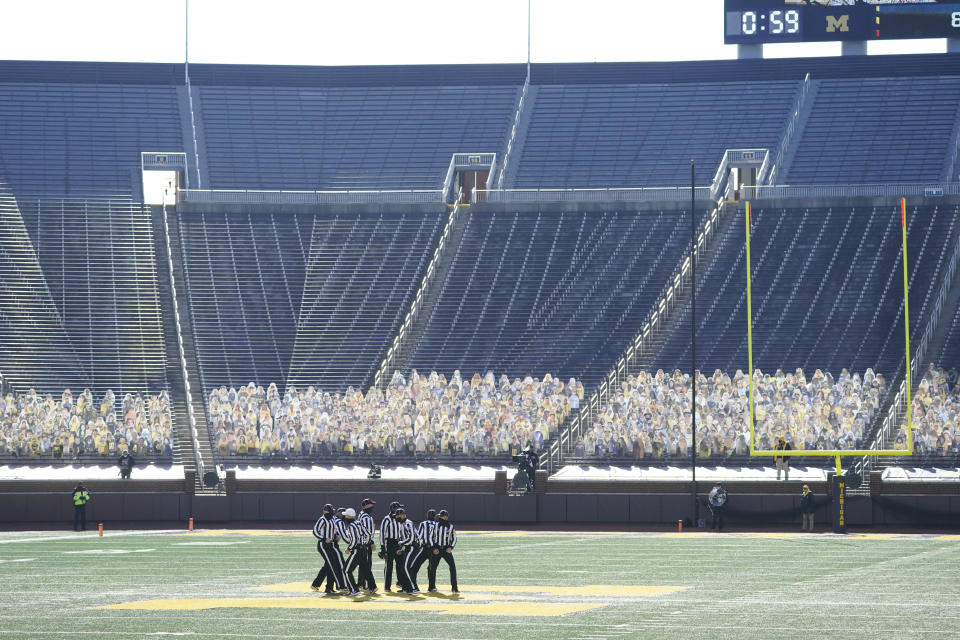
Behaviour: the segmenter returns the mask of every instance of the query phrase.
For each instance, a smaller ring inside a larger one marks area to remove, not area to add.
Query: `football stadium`
[[[676,61],[538,62],[530,58],[527,2],[527,62],[401,64],[324,66],[203,62],[0,61],[0,576],[0,638],[459,638],[804,638],[854,634],[869,638],[956,638],[960,521],[960,2],[725,0],[711,14],[714,35],[735,57]],[[768,57],[778,43],[840,43],[837,56]],[[939,53],[872,53],[875,43],[942,40]]]

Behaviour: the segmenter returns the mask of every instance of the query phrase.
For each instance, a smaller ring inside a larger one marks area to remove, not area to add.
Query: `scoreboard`
[[[937,0],[725,0],[725,44],[755,44],[785,42],[837,41],[858,41],[927,38],[960,38],[960,1],[945,2]]]

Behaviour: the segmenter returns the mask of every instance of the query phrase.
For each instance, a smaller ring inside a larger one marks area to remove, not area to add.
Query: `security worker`
[[[313,534],[318,540],[317,549],[324,559],[324,565],[312,583],[311,587],[314,591],[318,591],[325,578],[332,578],[336,583],[339,590],[347,588],[343,579],[344,571],[342,557],[336,544],[336,540],[338,535],[337,524],[334,519],[334,508],[329,504],[325,504],[322,510],[322,514],[313,528]],[[329,583],[324,595],[331,596],[336,594]]]
[[[395,557],[398,582],[403,592],[410,595],[419,593],[419,590],[415,589],[406,568],[406,561],[414,543],[416,537],[413,523],[407,519],[405,509],[401,507],[396,510],[394,517],[397,535]]]
[[[362,554],[358,561],[358,582],[360,588],[372,592],[377,591],[377,586],[372,570],[372,558],[375,545],[374,539],[375,531],[375,524],[372,513],[375,502],[368,498],[361,501],[361,510],[357,517],[357,525],[362,531],[367,543],[361,549]]]
[[[780,480],[781,471],[783,472],[785,481],[789,479],[789,456],[775,456],[774,459],[776,464],[777,474],[777,480]],[[791,444],[787,442],[785,438],[781,434],[775,446],[775,450],[782,451],[792,450]]]
[[[436,526],[436,510],[430,509],[426,512],[426,518],[415,529],[415,539],[413,547],[407,558],[406,570],[411,582],[414,591],[419,591],[417,580],[417,574],[423,563],[427,561],[430,554],[430,541],[433,528]]]
[[[436,575],[437,567],[442,558],[448,565],[452,592],[459,594],[456,567],[453,553],[457,540],[455,529],[450,521],[448,512],[444,509],[438,513],[438,520],[432,530],[430,562],[428,566],[429,592],[436,592]]]
[[[86,505],[90,500],[90,494],[81,481],[76,487],[72,495],[74,510],[74,531],[86,530]]]
[[[399,502],[394,501],[389,505],[390,511],[383,519],[380,526],[380,544],[379,557],[384,559],[384,589],[390,592],[392,578],[393,568],[396,557],[396,552],[399,546],[397,542],[399,531],[398,526],[394,517],[395,513],[401,506]]]

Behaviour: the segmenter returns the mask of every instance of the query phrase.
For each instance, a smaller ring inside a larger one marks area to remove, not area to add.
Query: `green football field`
[[[322,597],[307,588],[318,567],[318,555],[310,532],[226,531],[165,532],[118,532],[74,534],[70,532],[0,532],[0,638],[49,639],[107,638],[270,639],[372,638],[551,639],[576,638],[960,638],[960,536],[742,534],[462,532],[456,552],[462,594],[449,594],[445,564],[439,567],[441,593],[407,596],[397,593],[358,598]],[[382,562],[375,559],[375,572],[382,580]],[[426,590],[426,567],[419,583]]]

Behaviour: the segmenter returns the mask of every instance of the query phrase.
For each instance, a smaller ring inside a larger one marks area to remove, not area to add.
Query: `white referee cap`
[[[352,518],[356,517],[356,513],[354,509],[352,508],[347,508],[344,512],[344,516],[351,518]]]

